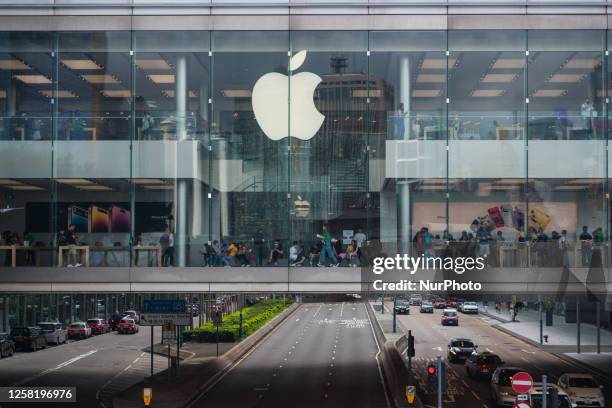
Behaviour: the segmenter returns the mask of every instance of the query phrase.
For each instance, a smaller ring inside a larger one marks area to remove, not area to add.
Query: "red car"
[[[138,332],[138,326],[133,318],[125,317],[119,323],[117,327],[117,330],[119,334],[134,334]]]
[[[446,308],[450,308],[455,309],[457,308],[457,303],[458,302],[449,300],[450,301],[446,301],[445,306],[446,304]]]
[[[497,355],[490,352],[484,352],[480,353],[474,353],[467,359],[465,364],[467,373],[470,378],[481,376],[490,377],[496,369],[504,364],[504,361]]]
[[[110,329],[110,328],[109,324],[104,321],[104,319],[98,318],[94,318],[92,319],[88,319],[87,321],[87,325],[91,328],[92,334],[102,334],[107,333]]]
[[[446,301],[444,300],[435,300],[433,303],[434,308],[437,309],[442,309],[446,308]]]
[[[73,338],[86,338],[90,337],[92,333],[92,329],[84,322],[76,322],[71,324],[68,328],[67,333],[67,337],[72,339]]]

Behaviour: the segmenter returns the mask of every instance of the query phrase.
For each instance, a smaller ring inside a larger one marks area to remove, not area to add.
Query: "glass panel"
[[[287,265],[288,239],[289,235],[287,218],[288,144],[287,134],[288,124],[288,86],[287,71],[288,33],[279,31],[243,32],[214,32],[212,39],[213,61],[213,79],[211,135],[212,154],[212,214],[209,238],[214,248],[214,255],[208,262],[215,266],[268,265]]]
[[[209,114],[210,78],[209,33],[203,31],[165,32],[138,32],[134,34],[135,125],[132,176],[134,195],[133,210],[135,214],[135,244],[134,263],[139,266],[159,265],[161,252],[161,264],[165,266],[202,266],[205,245],[209,239],[210,219],[210,201],[207,197],[210,184],[209,157]]]
[[[521,234],[524,228],[521,217],[524,213],[525,159],[525,64],[525,33],[520,31],[501,32],[477,31],[450,31],[449,36],[449,145],[449,238],[458,241],[451,246],[459,256],[486,257],[489,266],[516,266],[520,258]]]
[[[54,59],[52,55],[54,34],[50,33],[0,33],[0,240],[0,257],[3,266],[51,265],[51,190],[50,186],[52,151],[52,110]],[[38,206],[38,210],[31,209]]]
[[[446,100],[446,73],[447,69],[446,36],[445,32],[371,32],[370,37],[370,70],[371,96],[370,111],[373,127],[370,138],[370,191],[373,196],[370,217],[370,236],[373,253],[400,254],[415,252],[414,256],[423,254],[422,238],[425,232],[433,238],[442,236],[446,226]],[[414,241],[419,241],[415,248],[410,245]],[[431,250],[428,237],[427,251]]]
[[[372,102],[382,99],[382,83],[375,85],[368,79],[367,32],[292,32],[291,46],[294,56],[306,51],[306,60],[301,66],[292,70],[290,87],[291,101],[291,164],[290,171],[292,244],[298,247],[296,258],[291,261],[297,266],[350,266],[359,264],[358,247],[364,245],[367,234],[368,176],[367,149],[369,132],[382,124],[375,125],[375,119],[368,116],[368,96]],[[314,97],[314,107],[310,102]]]

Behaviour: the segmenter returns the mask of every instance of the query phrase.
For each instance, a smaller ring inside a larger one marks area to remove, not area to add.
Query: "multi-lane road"
[[[18,352],[15,356],[0,360],[0,385],[5,386],[31,387],[38,386],[60,387],[73,386],[77,388],[77,407],[110,408],[111,397],[116,393],[138,382],[150,374],[150,355],[141,350],[150,343],[149,329],[141,328],[139,333],[132,335],[120,335],[114,332],[56,346],[51,346],[36,352]],[[159,371],[167,367],[167,359],[156,355],[154,359],[154,370]],[[0,404],[4,407],[34,407],[39,408],[45,404],[14,403],[16,404]],[[159,329],[156,340],[159,343]],[[70,406],[70,404],[63,404],[60,406]]]
[[[381,378],[381,374],[376,358],[379,351],[365,307],[364,303],[304,304],[269,335],[267,339],[251,352],[224,377],[195,403],[194,407],[218,408],[239,407],[334,407],[388,408],[388,404]]]
[[[500,355],[506,366],[521,367],[531,374],[535,381],[540,381],[542,375],[546,374],[549,382],[556,382],[562,373],[588,372],[583,368],[573,365],[550,353],[545,352],[499,330],[492,326],[500,322],[482,315],[471,315],[459,314],[460,326],[442,326],[440,321],[441,317],[441,310],[434,310],[434,314],[420,314],[418,306],[412,306],[410,314],[398,316],[400,330],[411,330],[415,338],[415,347],[416,357],[412,360],[414,370],[422,386],[421,389],[426,390],[426,369],[428,364],[435,362],[437,356],[446,357],[450,339],[459,337],[472,339],[477,346],[479,352],[490,351]],[[490,389],[490,381],[486,379],[473,379],[468,376],[463,363],[454,364],[446,362],[446,378],[448,385],[448,392],[444,399],[444,407],[475,408],[493,407]],[[596,377],[603,386],[607,401],[612,401],[612,378]],[[435,406],[436,396],[432,393],[420,396],[426,405]]]

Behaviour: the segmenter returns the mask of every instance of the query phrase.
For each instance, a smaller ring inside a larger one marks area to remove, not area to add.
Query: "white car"
[[[590,374],[572,373],[565,373],[559,379],[557,385],[568,394],[572,402],[579,407],[606,407],[605,400],[601,387]]]
[[[547,396],[548,406],[552,406],[552,395],[553,389],[557,389],[557,408],[574,408],[577,406],[572,403],[569,397],[566,392],[565,392],[556,385],[552,384],[547,384]],[[529,399],[532,407],[542,407],[542,399],[543,390],[541,382],[534,382],[532,387],[528,394],[529,394]]]
[[[66,343],[67,335],[67,331],[60,322],[39,322],[36,326],[40,327],[41,331],[46,339],[47,343],[60,344]]]
[[[475,303],[477,302],[464,302],[461,308],[461,311],[465,314],[477,314],[479,313],[479,309],[477,304]]]

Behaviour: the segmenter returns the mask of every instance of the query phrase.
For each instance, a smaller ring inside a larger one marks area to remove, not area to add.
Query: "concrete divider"
[[[210,357],[191,358],[189,362],[181,365],[178,375],[172,381],[168,381],[168,374],[165,370],[126,389],[113,398],[113,408],[142,408],[142,387],[153,387],[153,400],[155,408],[170,408],[189,407],[205,392],[217,382],[237,362],[248,352],[295,312],[301,306],[294,303],[248,337],[218,358]]]
[[[381,349],[379,356],[379,360],[385,381],[385,385],[392,407],[392,408],[407,407],[411,407],[422,408],[423,406],[417,395],[413,404],[409,406],[405,395],[406,385],[415,385],[410,383],[410,375],[402,357],[401,351],[406,349],[408,342],[407,338],[404,334],[393,340],[386,337],[373,310],[372,305],[368,302],[366,308],[373,326],[374,334]]]

